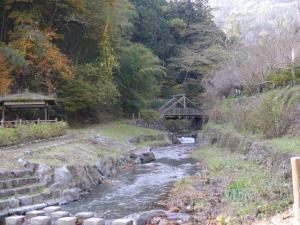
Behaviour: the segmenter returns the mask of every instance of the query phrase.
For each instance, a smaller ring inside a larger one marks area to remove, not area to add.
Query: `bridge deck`
[[[160,112],[163,117],[167,117],[184,116],[201,116],[202,114],[202,113],[199,109],[193,108],[172,108],[166,111],[162,110],[160,110]]]

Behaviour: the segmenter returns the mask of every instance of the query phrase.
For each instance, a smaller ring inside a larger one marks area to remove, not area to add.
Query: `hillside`
[[[223,28],[227,34],[230,34],[240,27],[241,33],[244,39],[249,41],[254,40],[256,36],[260,34],[262,35],[268,32],[274,31],[282,26],[287,27],[292,27],[299,23],[299,2],[295,0],[242,0],[234,1],[234,4],[229,0],[220,1],[216,0],[209,0],[209,4],[213,9],[213,13],[217,25]]]

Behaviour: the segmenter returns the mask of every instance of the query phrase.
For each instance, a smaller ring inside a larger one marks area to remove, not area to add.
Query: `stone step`
[[[51,199],[43,203],[27,206],[18,207],[13,209],[9,209],[1,211],[0,212],[0,219],[4,219],[6,217],[14,215],[22,215],[26,214],[26,213],[31,211],[44,209],[46,207],[58,205],[60,200],[58,199]]]
[[[6,179],[17,178],[21,178],[31,176],[34,174],[34,171],[30,169],[24,169],[20,170],[0,170],[0,180]]]
[[[24,194],[33,193],[39,191],[41,189],[47,187],[45,186],[47,185],[38,183],[36,184],[27,185],[25,186],[16,188],[6,189],[0,190],[0,195],[2,199],[8,198],[8,197],[16,195],[20,195]]]
[[[39,182],[38,177],[30,177],[26,178],[17,178],[2,180],[0,180],[0,190],[4,189],[8,189],[20,187],[31,184],[34,184]]]
[[[49,200],[50,199],[59,198],[59,192],[57,191],[52,192],[48,191],[43,191],[45,192],[28,195],[17,197],[15,197],[3,200],[0,200],[0,211],[3,210],[11,209],[16,208],[22,206],[27,206],[42,203]]]

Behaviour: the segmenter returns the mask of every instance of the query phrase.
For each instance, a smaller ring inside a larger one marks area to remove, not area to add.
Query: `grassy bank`
[[[299,123],[298,125],[299,112],[298,107],[300,99],[300,85],[297,86],[274,90],[253,96],[243,96],[222,100],[216,103],[209,113],[211,121],[222,124],[223,123],[230,123],[233,127],[241,132],[258,136],[264,138],[274,138],[281,137],[285,135],[299,135]]]
[[[48,142],[47,141],[15,148],[11,150],[0,152],[0,168],[13,168],[17,167],[16,161],[21,158],[38,163],[46,163],[55,166],[59,166],[67,164],[94,164],[96,160],[107,156],[116,157],[140,147],[154,145],[159,143],[163,144],[161,140],[141,143],[134,145],[129,143],[129,139],[142,135],[156,135],[163,134],[163,132],[151,129],[143,128],[128,124],[124,122],[115,122],[102,125],[96,125],[79,129],[71,129],[67,130],[68,136],[64,138]]]
[[[259,160],[252,160],[242,145],[245,135],[238,132],[229,124],[217,125],[210,124],[209,129],[220,131],[222,134],[214,145],[208,145],[197,150],[192,155],[201,165],[201,171],[198,175],[186,178],[176,183],[176,184],[170,195],[168,203],[169,207],[178,207],[183,210],[188,206],[193,206],[195,218],[199,224],[207,224],[199,222],[200,221],[209,223],[210,219],[213,224],[226,224],[230,225],[243,224],[251,224],[252,222],[284,211],[291,206],[292,196],[292,184],[289,178],[285,177],[278,164],[271,165]],[[295,138],[286,137],[267,140],[263,140],[256,137],[246,137],[265,145],[270,145],[274,151],[269,153],[268,157],[272,159],[284,154],[292,152],[300,153],[300,141]],[[239,138],[239,141],[233,140],[233,137]],[[240,144],[234,144],[235,141]]]
[[[5,147],[14,145],[27,142],[38,140],[47,139],[64,135],[66,133],[67,125],[67,124],[63,122],[60,122],[56,123],[44,123],[34,124],[22,125],[18,126],[15,128],[0,128],[0,147]]]

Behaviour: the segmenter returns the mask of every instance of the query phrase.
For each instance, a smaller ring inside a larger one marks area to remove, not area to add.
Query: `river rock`
[[[73,177],[70,171],[64,166],[65,167],[57,168],[54,171],[54,178],[55,186],[58,187],[62,187],[68,185],[73,179]]]
[[[176,221],[168,219],[166,218],[156,217],[152,219],[150,224],[157,225],[180,225],[180,223]]]
[[[140,156],[141,163],[144,164],[149,163],[155,161],[155,156],[153,152],[145,152],[147,153],[142,153]]]
[[[111,161],[109,159],[105,158],[106,159],[98,160],[96,162],[96,167],[105,178],[108,178],[112,176],[112,171],[111,173],[112,166]]]
[[[25,221],[25,216],[9,216],[11,217],[6,217],[5,220],[5,224],[8,225],[22,225]]]
[[[130,219],[117,219],[119,220],[114,220],[112,223],[112,225],[133,225],[133,221]]]
[[[139,155],[134,153],[131,153],[129,156],[130,160],[133,160],[135,164],[141,164],[141,160]]]
[[[104,219],[100,218],[91,218],[84,220],[84,221],[83,225],[105,225],[105,223]]]
[[[156,217],[162,218],[166,218],[167,216],[165,212],[160,210],[153,210],[151,211],[145,212],[139,215],[137,219],[136,220],[136,225],[141,225],[150,224],[151,220]]]
[[[46,164],[40,164],[38,167],[37,171],[39,180],[40,182],[46,185],[49,185],[53,183],[54,181],[53,174],[54,176],[54,169],[50,166]]]
[[[80,199],[80,194],[81,190],[78,188],[73,188],[69,189],[65,189],[62,193],[60,197],[60,204],[66,204],[70,202],[76,201]]]

